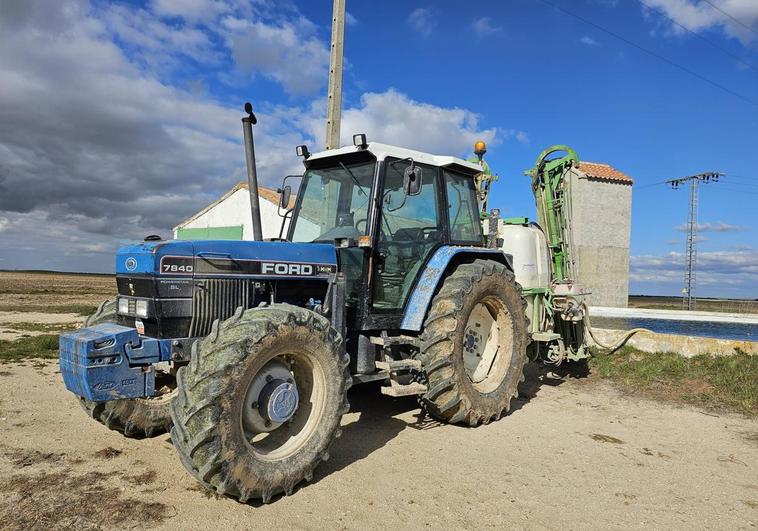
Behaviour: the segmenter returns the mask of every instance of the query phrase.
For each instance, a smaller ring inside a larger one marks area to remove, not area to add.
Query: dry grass
[[[758,357],[739,352],[731,356],[712,357],[704,355],[688,358],[675,353],[646,353],[630,347],[625,347],[611,355],[599,354],[591,359],[590,364],[593,373],[601,377],[610,379],[621,384],[628,390],[637,392],[656,398],[699,405],[712,408],[732,410],[749,415],[758,415]]]
[[[3,455],[18,469],[24,469],[23,473],[14,474],[0,478],[0,528],[7,530],[48,529],[52,530],[67,529],[94,530],[120,528],[145,528],[154,526],[173,516],[167,505],[157,502],[149,502],[129,497],[120,480],[125,480],[134,485],[147,485],[155,479],[155,472],[150,471],[134,476],[127,476],[119,472],[106,472],[98,471],[82,472],[76,468],[84,462],[81,458],[73,458],[63,453],[48,453],[37,450],[19,449],[6,449]]]
[[[21,338],[14,341],[0,340],[0,362],[17,361],[33,358],[52,359],[57,359],[59,355],[59,350],[58,335],[37,335],[39,336],[25,337]]]
[[[111,529],[115,526],[127,528],[154,526],[167,518],[167,506],[158,502],[146,502],[124,496],[123,490],[109,480],[120,476],[116,473],[90,472],[77,475],[69,468],[58,471],[41,471],[35,474],[13,475],[0,481],[0,491],[3,495],[0,501],[0,519],[3,529],[12,530],[43,529],[71,529],[88,530]]]

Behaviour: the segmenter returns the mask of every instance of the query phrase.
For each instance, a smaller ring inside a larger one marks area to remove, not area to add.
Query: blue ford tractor
[[[311,154],[302,146],[297,149],[306,166],[293,207],[288,210],[291,188],[283,184],[281,207],[287,227],[285,237],[268,241],[165,241],[155,237],[118,249],[116,261],[117,298],[103,303],[81,330],[60,335],[60,365],[65,384],[94,419],[130,437],[147,437],[168,431],[185,468],[207,488],[245,501],[256,498],[266,502],[279,493],[290,493],[303,480],[310,480],[317,465],[329,457],[329,446],[340,433],[340,419],[349,409],[346,393],[353,384],[382,381],[381,392],[391,396],[417,395],[430,415],[441,421],[473,426],[496,420],[508,411],[522,377],[531,333],[526,300],[515,278],[510,256],[500,250],[496,231],[482,230],[475,177],[481,173],[480,166],[451,156],[439,156],[367,141],[364,135],[356,135],[352,146]],[[252,135],[246,135],[246,148],[254,166]],[[253,181],[250,192],[257,208],[257,184]]]

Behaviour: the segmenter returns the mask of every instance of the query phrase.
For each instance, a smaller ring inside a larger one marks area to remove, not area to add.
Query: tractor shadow
[[[540,362],[528,362],[524,369],[525,380],[518,387],[519,394],[511,403],[511,409],[509,414],[513,414],[526,406],[532,400],[537,397],[542,387],[557,387],[572,379],[583,379],[589,377],[590,371],[586,360],[579,362],[570,362],[557,366],[544,364]]]
[[[354,387],[348,394],[350,405],[350,415],[359,414],[358,420],[342,426],[342,436],[335,441],[330,450],[330,459],[318,467],[314,476],[314,483],[325,477],[367,457],[384,446],[406,428],[425,429],[441,425],[432,419],[426,418],[419,406],[415,397],[392,398],[381,394],[378,384],[369,383]],[[410,421],[396,417],[415,410],[416,420]]]
[[[330,459],[318,467],[314,475],[314,483],[368,456],[383,447],[407,428],[419,430],[428,430],[441,427],[446,425],[430,417],[424,409],[420,408],[415,397],[391,398],[381,394],[379,389],[380,383],[355,386],[349,393],[350,413],[360,415],[357,420],[342,426],[342,436],[335,441],[330,450]],[[519,385],[519,397],[513,400],[510,415],[520,410],[536,397],[544,386],[557,387],[572,378],[585,378],[590,374],[586,363],[569,363],[557,367],[544,365],[540,363],[528,363],[525,368],[525,381]],[[407,413],[412,413],[414,420],[407,419]],[[457,426],[465,430],[466,426]]]

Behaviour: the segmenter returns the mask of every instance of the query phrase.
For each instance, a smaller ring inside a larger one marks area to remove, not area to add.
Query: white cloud
[[[408,22],[417,33],[423,36],[429,36],[435,28],[437,24],[436,16],[430,8],[416,8],[408,15]]]
[[[144,9],[135,9],[119,4],[104,5],[104,9],[96,14],[105,24],[110,32],[133,50],[134,54],[151,67],[157,69],[175,66],[180,58],[189,58],[197,62],[209,62],[219,55],[214,51],[209,34],[200,29],[181,24],[172,23],[158,17],[153,13]]]
[[[498,143],[498,130],[494,128],[484,129],[479,126],[479,115],[468,110],[457,108],[445,108],[412,100],[406,95],[391,89],[383,93],[367,93],[362,96],[360,106],[346,109],[342,112],[341,139],[343,145],[352,143],[352,134],[366,133],[369,140],[406,147],[438,154],[463,155],[477,139],[482,139],[489,143]],[[316,140],[318,146],[323,146],[325,134],[323,114],[316,112],[304,121],[304,126]]]
[[[590,46],[598,46],[599,44],[597,41],[592,38],[588,36],[582,36],[579,40],[579,42],[585,45]]]
[[[481,17],[475,19],[472,23],[472,28],[476,35],[481,38],[495,35],[503,32],[503,28],[493,24],[490,17]]]
[[[314,93],[326,85],[329,61],[329,50],[327,44],[315,36],[308,36],[304,34],[302,25],[297,26],[285,21],[275,25],[248,21],[235,18],[226,18],[223,23],[227,31],[226,39],[232,51],[235,62],[240,69],[251,73],[262,72],[264,76],[277,81],[290,93],[300,95]]]
[[[20,242],[39,242],[39,251],[55,255],[56,247],[66,247],[75,235],[97,234],[98,242],[113,248],[121,241],[156,232],[166,235],[169,228],[204,205],[244,175],[244,159],[239,140],[241,111],[171,85],[136,65],[115,43],[115,36],[97,16],[101,14],[86,7],[43,3],[46,9],[33,9],[32,2],[25,2],[26,11],[0,11],[0,114],[4,126],[0,130],[0,216],[9,221],[2,235]],[[293,152],[280,148],[300,143],[305,139],[293,124],[292,109],[269,107],[260,112],[256,136],[259,150],[266,155],[259,159],[259,170],[263,184],[278,183],[284,174],[300,165]],[[49,227],[61,228],[60,238],[47,245]],[[22,251],[9,247],[4,253],[9,256]]]
[[[645,0],[651,7],[662,11],[677,23],[693,31],[698,31],[712,29],[722,29],[728,36],[736,38],[746,44],[757,38],[756,34],[745,27],[757,28],[758,24],[758,2],[754,0],[714,0],[710,2],[719,8],[717,10],[706,2],[693,0]],[[685,32],[679,26],[671,24],[670,30],[676,34]],[[743,24],[738,24],[724,12]],[[643,6],[643,11],[648,12],[651,10]]]
[[[182,18],[189,21],[207,21],[232,10],[229,3],[221,0],[152,0],[151,4],[154,12],[160,15]]]
[[[730,224],[722,222],[706,222],[706,223],[697,223],[697,232],[740,232],[745,231],[748,229],[742,226]],[[681,232],[687,232],[689,227],[685,224],[682,224],[675,227],[675,230]]]
[[[697,284],[701,289],[697,292],[703,296],[725,296],[758,297],[758,250],[699,252],[697,256]],[[656,286],[666,288],[668,293],[674,294],[679,292],[683,283],[685,268],[685,254],[673,252],[663,255],[653,255],[631,256],[630,261],[630,269],[629,280],[645,290],[645,286]]]
[[[240,68],[274,79],[291,92],[317,90],[325,78],[328,46],[325,38],[319,39],[312,23],[292,12],[289,23],[258,14],[259,3],[246,0],[155,2],[141,9],[122,4],[28,0],[4,5],[0,13],[0,193],[0,228],[3,238],[3,256],[8,266],[97,271],[113,270],[112,252],[120,245],[154,232],[168,237],[172,226],[219,196],[246,175],[241,141],[241,101],[231,104],[217,100],[205,91],[191,88],[203,80],[184,73],[196,61],[230,61],[235,38],[256,46],[240,56]],[[369,138],[441,154],[466,155],[474,140],[528,142],[525,131],[481,127],[479,115],[467,109],[442,107],[420,102],[394,90],[364,94],[358,105],[346,108],[343,114],[343,142],[347,144],[353,132],[368,132]],[[306,99],[303,103],[275,104],[254,101],[259,120],[255,133],[259,177],[263,185],[276,186],[285,174],[300,171],[303,165],[294,153],[294,145],[308,143],[316,151],[324,145],[325,101]],[[198,6],[219,4],[213,14],[203,18]],[[161,64],[169,64],[173,69],[164,71]],[[232,69],[230,77],[243,77]],[[322,66],[305,65],[314,60]]]
[[[354,26],[358,24],[358,19],[349,12],[346,12],[345,19],[345,21],[346,25],[350,26]]]

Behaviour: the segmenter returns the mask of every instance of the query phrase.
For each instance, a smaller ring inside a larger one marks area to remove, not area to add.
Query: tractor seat
[[[422,229],[418,228],[399,228],[394,234],[394,241],[420,242],[424,242],[424,234]]]

